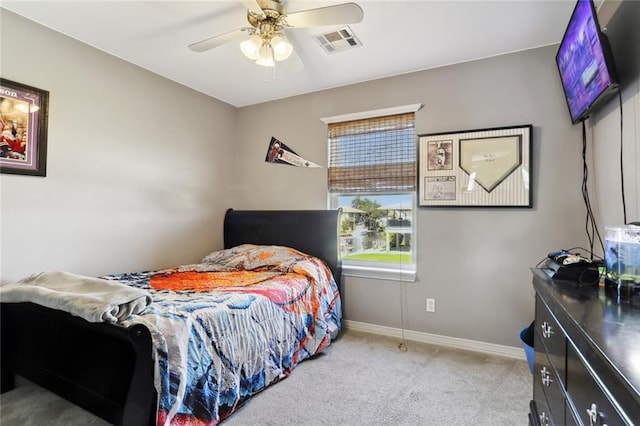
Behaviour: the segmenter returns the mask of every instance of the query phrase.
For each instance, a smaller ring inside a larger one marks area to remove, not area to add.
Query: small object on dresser
[[[606,227],[605,246],[605,258],[607,270],[607,279],[613,281],[619,285],[624,286],[636,286],[640,287],[640,226],[632,225],[623,225],[625,226]]]
[[[565,250],[561,250],[556,252],[550,252],[540,268],[550,277],[558,280],[571,281],[584,285],[596,285],[599,283],[600,273],[599,268],[604,263],[600,260],[594,259],[589,259],[579,254],[569,252]]]

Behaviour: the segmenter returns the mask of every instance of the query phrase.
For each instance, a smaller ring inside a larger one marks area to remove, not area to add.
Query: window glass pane
[[[340,246],[343,262],[347,264],[368,264],[372,263],[384,265],[395,264],[414,264],[413,235],[413,215],[414,197],[413,193],[405,194],[381,194],[336,195],[336,206],[341,207],[343,211],[340,229]]]

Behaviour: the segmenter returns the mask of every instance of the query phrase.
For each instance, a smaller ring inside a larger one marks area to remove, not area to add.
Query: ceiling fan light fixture
[[[293,51],[293,47],[284,36],[277,35],[272,38],[271,43],[275,60],[279,61],[283,61],[290,57]]]
[[[256,64],[267,67],[273,67],[275,66],[273,50],[271,45],[267,42],[264,42],[260,48],[258,57],[256,61]]]
[[[250,59],[255,60],[259,59],[259,53],[262,45],[262,41],[259,35],[254,35],[247,40],[243,41],[240,45],[240,47],[244,55]]]

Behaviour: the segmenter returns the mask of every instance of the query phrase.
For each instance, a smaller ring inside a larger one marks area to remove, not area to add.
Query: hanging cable
[[[399,255],[399,272],[400,304],[401,328],[401,341],[398,345],[398,350],[401,352],[407,352],[408,348],[405,341],[405,314],[404,310],[405,302],[405,283],[403,277],[403,257],[398,243],[396,240],[396,249],[398,249]],[[415,216],[414,209],[412,209],[412,215],[411,219],[412,223],[412,226],[415,226]],[[410,242],[411,251],[413,252],[413,247],[414,241]],[[400,207],[401,209],[405,206],[401,203]],[[394,218],[395,220],[395,213]]]
[[[582,148],[583,168],[582,194],[586,209],[586,218],[585,229],[589,241],[590,255],[590,259],[594,259],[594,250],[595,238],[596,236],[601,247],[604,252],[604,247],[602,241],[591,206],[588,191],[588,174],[587,157],[586,153],[587,149],[586,126],[584,121],[582,121],[582,140],[583,144]]]
[[[400,305],[401,325],[401,340],[397,347],[400,352],[407,352],[408,350],[405,340],[405,334],[404,315],[405,317],[404,308],[405,303],[404,298],[404,290],[405,288],[404,281],[399,282],[400,292],[400,299],[401,307]]]
[[[623,150],[623,109],[621,93],[619,89],[618,93],[620,112],[620,165],[621,187],[621,193],[623,213],[623,223],[627,225],[626,203],[625,199],[624,180]]]

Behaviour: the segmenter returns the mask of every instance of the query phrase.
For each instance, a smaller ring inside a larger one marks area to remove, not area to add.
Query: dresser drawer
[[[616,409],[609,399],[598,378],[593,376],[584,364],[573,345],[569,344],[567,348],[567,371],[566,382],[567,392],[570,396],[572,405],[575,410],[574,415],[586,425],[611,426],[626,425],[630,425],[633,423],[625,421],[623,417]]]
[[[553,424],[551,419],[549,415],[549,410],[547,405],[543,397],[543,400],[539,401],[534,400],[530,401],[530,411],[528,416],[529,418],[529,426],[552,426]]]
[[[536,348],[535,354],[534,371],[534,399],[536,402],[544,400],[548,409],[547,414],[550,419],[550,424],[561,426],[565,425],[565,399],[562,387],[562,383],[558,377],[556,372],[545,353]]]
[[[559,325],[556,319],[542,299],[537,294],[536,299],[535,328],[534,347],[539,348],[541,343],[543,344],[551,363],[557,371],[562,381],[564,381],[565,377],[566,341],[565,333]]]

